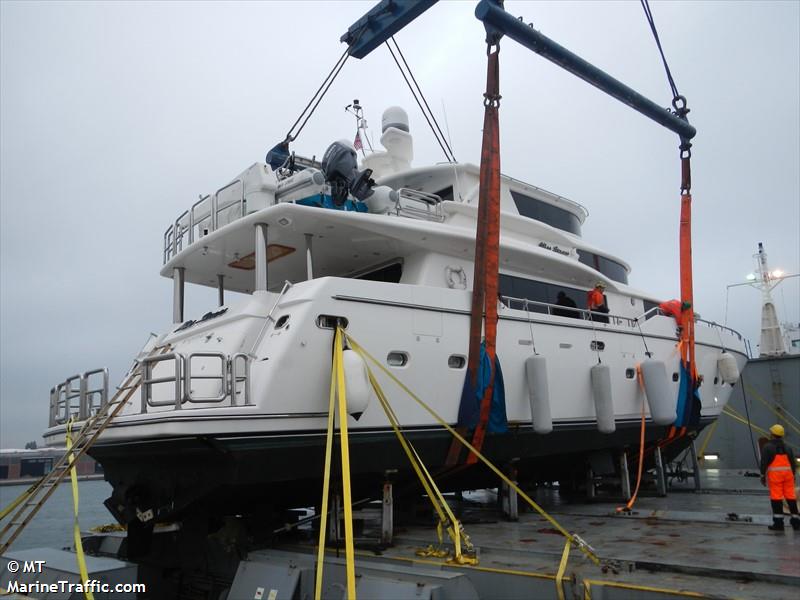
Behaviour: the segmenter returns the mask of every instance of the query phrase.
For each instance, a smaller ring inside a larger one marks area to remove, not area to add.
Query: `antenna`
[[[350,104],[345,107],[345,111],[353,114],[356,119],[356,123],[357,127],[355,139],[353,144],[356,150],[361,150],[362,156],[366,156],[364,145],[364,139],[369,148],[370,152],[374,152],[371,140],[367,134],[367,122],[363,115],[363,108],[360,104],[358,99],[354,99],[352,104]]]

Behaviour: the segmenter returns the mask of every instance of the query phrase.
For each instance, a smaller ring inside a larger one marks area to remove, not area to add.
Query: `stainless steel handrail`
[[[195,240],[195,228],[202,225],[207,219],[210,224],[212,220],[213,205],[212,196],[210,195],[203,196],[196,202],[192,206],[189,211],[190,215],[190,228],[189,241],[191,245]],[[197,207],[205,202],[209,202],[210,205],[207,210],[207,213],[200,218],[196,215]],[[211,232],[210,226],[208,232]]]
[[[106,406],[108,402],[109,373],[107,368],[100,368],[82,373],[82,380],[83,396],[81,400],[81,411],[82,419],[88,418]],[[102,387],[89,389],[89,385],[92,375],[102,374]],[[100,397],[100,401],[99,405],[95,406],[93,399],[98,393]]]
[[[172,246],[172,239],[174,232],[174,225],[170,225],[164,234],[164,242],[163,259],[164,265],[171,258]]]
[[[408,188],[402,188],[398,190],[398,197],[395,203],[395,213],[399,216],[405,216],[433,221],[442,222],[444,218],[441,206],[442,198],[435,194],[420,191]],[[406,204],[402,204],[403,200],[419,204],[425,208],[420,208]]]
[[[173,235],[174,249],[173,255],[176,255],[184,247],[183,243],[184,237],[188,232],[191,232],[191,220],[189,217],[189,211],[187,210],[179,215],[175,222]],[[188,223],[183,223],[184,219],[188,220]]]
[[[723,331],[725,331],[737,337],[740,341],[744,339],[741,334],[735,330],[723,325],[710,321],[705,320],[700,318],[696,318],[695,321],[697,323],[701,323],[709,327],[713,328],[717,328]]]
[[[146,357],[141,362],[142,375],[141,388],[141,413],[147,413],[147,409],[148,405],[153,407],[174,405],[174,409],[181,409],[184,400],[181,388],[183,381],[184,356],[179,353],[170,353]],[[154,401],[152,398],[152,384],[169,383],[174,381],[175,387],[175,395],[173,400],[165,401]],[[168,377],[152,378],[153,365],[170,360],[175,362],[175,368],[173,376]]]
[[[228,371],[230,367],[228,356],[220,352],[198,352],[190,354],[185,357],[185,377],[184,396],[187,401],[197,403],[216,403],[224,401],[228,394],[229,375]],[[193,358],[218,358],[220,361],[220,375],[192,375],[191,368]],[[193,396],[191,386],[192,380],[218,380],[220,383],[220,394],[217,396],[206,397],[200,396],[197,397]]]
[[[637,322],[636,318],[589,310],[530,300],[529,299],[506,296],[500,296],[500,301],[510,309],[530,311],[530,306],[543,307],[548,315],[553,316],[563,316],[561,315],[553,315],[552,310],[567,311],[576,313],[581,318],[587,320],[592,320],[596,323],[599,322],[591,317],[594,315],[609,317],[609,324],[613,318],[615,324],[620,325],[624,323],[631,327],[635,327]],[[515,302],[521,304],[524,308],[518,309],[513,306]]]
[[[230,378],[230,386],[231,406],[237,406],[237,384],[241,382],[243,383],[244,406],[251,406],[250,383],[250,374],[251,356],[245,353],[235,353],[230,360],[230,368],[229,372]],[[237,375],[236,366],[238,360],[244,360],[244,375],[240,376]]]
[[[219,215],[223,211],[239,203],[240,210],[238,218],[245,216],[245,202],[244,185],[242,179],[236,179],[218,190],[214,195],[214,214],[213,227],[215,231],[218,227]],[[224,203],[221,207],[219,204],[219,195],[237,184],[241,185],[241,197],[235,200]]]
[[[246,210],[245,186],[243,180],[239,178],[222,187],[215,194],[203,196],[186,211],[184,211],[166,231],[164,237],[163,263],[165,264],[184,248],[184,239],[188,232],[188,244],[192,244],[195,240],[195,228],[206,221],[210,221],[208,233],[215,231],[219,228],[219,217],[222,212],[234,206],[239,205],[239,213],[234,220],[244,217]],[[241,193],[234,199],[220,204],[219,195],[237,184],[241,186]],[[197,207],[210,200],[210,206],[208,212],[199,217],[197,213]],[[184,218],[189,223],[183,223]]]
[[[49,423],[50,427],[65,423],[74,416],[82,421],[87,419],[107,404],[108,400],[108,369],[100,368],[71,376],[64,381],[51,388],[50,395],[50,418]],[[102,386],[90,389],[88,387],[91,376],[103,373]],[[93,400],[98,393],[100,397],[100,403],[97,407]],[[71,402],[75,399],[79,400],[76,406]],[[77,380],[77,388],[73,385]]]

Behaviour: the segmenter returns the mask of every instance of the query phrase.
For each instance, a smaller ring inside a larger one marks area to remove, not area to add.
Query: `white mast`
[[[754,255],[757,263],[757,277],[752,285],[762,291],[762,309],[760,349],[760,356],[778,356],[786,353],[784,342],[774,303],[772,299],[771,292],[783,279],[780,272],[770,272],[767,261],[767,257],[762,242],[758,242],[758,253]]]

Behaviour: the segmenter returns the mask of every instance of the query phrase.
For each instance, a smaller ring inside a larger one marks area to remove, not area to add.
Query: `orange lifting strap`
[[[682,175],[681,194],[680,239],[680,269],[681,301],[688,304],[685,319],[685,325],[682,329],[682,359],[690,364],[692,380],[696,382],[697,376],[695,358],[694,314],[691,230],[691,178],[690,157],[688,154],[681,158]]]
[[[495,373],[499,263],[500,209],[499,99],[499,45],[495,45],[494,52],[488,47],[487,81],[484,104],[485,109],[480,170],[479,195],[472,297],[467,375],[470,379],[472,389],[477,388],[482,342],[491,368],[488,384],[481,399],[479,414],[472,441],[474,448],[481,450],[492,406]],[[453,441],[446,463],[449,467],[457,464],[462,445]],[[477,460],[475,453],[469,453],[466,464],[474,464]],[[469,428],[460,423],[459,431],[463,436]]]
[[[483,303],[485,307],[485,351],[491,366],[491,376],[481,401],[479,421],[475,430],[472,443],[475,448],[481,451],[492,404],[495,375],[496,340],[498,317],[497,309],[498,297],[500,218],[500,163],[499,140],[499,46],[488,55],[487,84],[485,96],[484,132],[481,157],[480,176],[480,204],[485,205],[478,226],[485,231],[485,251],[482,262],[475,261],[475,274],[483,270]],[[476,384],[480,355],[480,342],[482,307],[476,305],[473,297],[468,370],[474,388]],[[477,455],[470,453],[466,464],[477,463]],[[479,251],[476,244],[476,260]]]

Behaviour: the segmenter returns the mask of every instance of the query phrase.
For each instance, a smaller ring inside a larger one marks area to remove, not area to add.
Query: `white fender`
[[[534,432],[541,434],[548,434],[553,430],[546,362],[545,356],[534,355],[527,358],[525,362],[525,372],[531,409],[532,421]]]
[[[371,394],[371,389],[368,377],[365,363],[361,356],[354,351],[349,349],[345,349],[342,354],[343,358],[343,365],[345,377],[345,385],[347,412],[357,420],[358,420],[368,406]]]
[[[740,373],[735,358],[729,353],[723,351],[720,356],[717,363],[719,375],[722,382],[728,384],[734,384],[739,381]]]
[[[612,392],[610,366],[602,364],[596,364],[591,369],[590,375],[596,413],[598,431],[607,434],[614,433],[616,428]]]
[[[677,417],[677,393],[673,390],[667,375],[665,363],[654,359],[646,359],[641,364],[641,371],[647,400],[651,416],[655,424],[664,426],[673,424]]]

